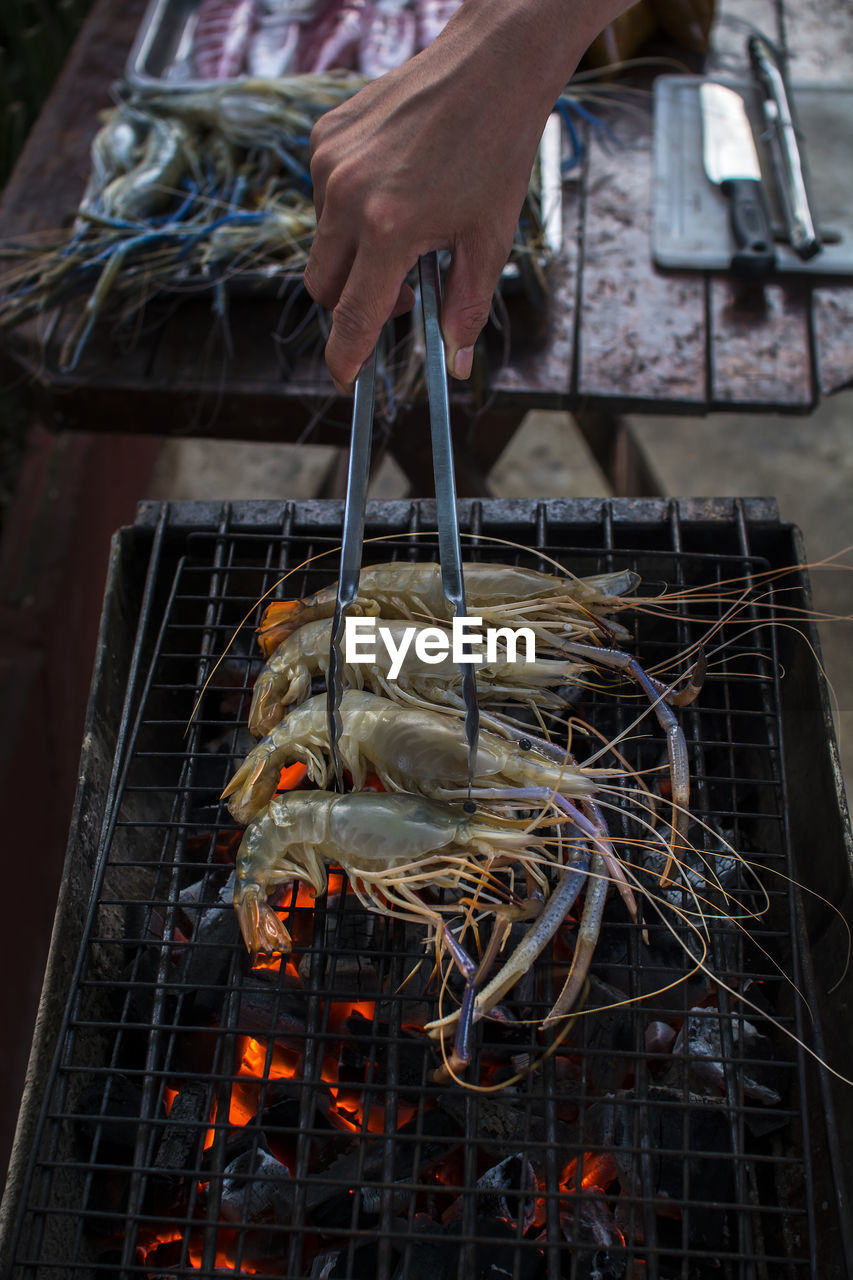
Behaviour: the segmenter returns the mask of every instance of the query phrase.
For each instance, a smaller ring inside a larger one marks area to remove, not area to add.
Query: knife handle
[[[769,274],[775,266],[775,248],[772,230],[763,195],[760,182],[752,178],[735,178],[724,181],[721,185],[730,202],[731,224],[737,248],[731,259],[732,270],[740,275],[755,278]]]

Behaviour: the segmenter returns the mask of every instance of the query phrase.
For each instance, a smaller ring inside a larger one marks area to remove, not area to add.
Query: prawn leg
[[[661,875],[661,887],[669,883],[671,867],[677,856],[677,850],[686,845],[689,814],[689,766],[686,742],[683,731],[668,701],[669,690],[650,677],[632,656],[619,650],[600,648],[569,642],[562,648],[573,655],[594,658],[600,665],[624,672],[632,678],[646,693],[659,724],[666,736],[672,794],[672,832],[667,863]],[[704,675],[704,658],[697,661],[691,680],[695,680],[697,671]]]
[[[542,911],[504,965],[490,982],[478,993],[474,1002],[473,1021],[478,1021],[490,1011],[529,969],[551,940],[579,895],[586,881],[589,868],[589,856],[585,853],[575,865],[562,867],[559,883],[548,899]],[[426,1030],[433,1037],[441,1036],[443,1030],[459,1021],[460,1011],[455,1012],[426,1025]]]
[[[582,834],[592,842],[605,863],[609,877],[615,884],[632,919],[636,921],[638,915],[636,898],[610,841],[608,831],[599,807],[591,800],[586,800],[590,810],[590,817],[583,813],[572,801],[544,786],[523,788],[475,788],[470,794],[472,799],[483,800],[513,800],[530,804],[555,805],[569,818]],[[442,794],[450,799],[469,795],[467,791],[446,792]]]
[[[546,1022],[570,1012],[586,980],[601,928],[605,904],[609,885],[607,873],[608,869],[601,854],[597,851],[593,854],[583,910],[575,948],[569,972],[563,987],[548,1016]]]
[[[471,1056],[470,1042],[477,989],[476,984],[479,967],[461,945],[446,922],[441,920],[441,936],[465,982],[462,998],[458,1012],[458,1025],[450,1057],[434,1074],[435,1083],[443,1083],[469,1064]]]

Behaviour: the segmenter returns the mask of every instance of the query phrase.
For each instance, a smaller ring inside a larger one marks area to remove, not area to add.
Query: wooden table
[[[564,249],[551,269],[551,300],[543,340],[525,347],[515,339],[507,364],[493,366],[476,387],[453,388],[459,493],[484,494],[485,477],[529,408],[569,409],[619,493],[654,490],[621,414],[646,412],[702,415],[723,410],[808,413],[823,396],[853,383],[853,283],[781,279],[749,290],[723,274],[657,271],[651,263],[651,103],[613,119],[620,145],[607,148],[592,138],[578,178],[565,184]],[[28,324],[3,338],[6,355],[28,375],[44,423],[57,428],[346,444],[351,403],[335,394],[319,360],[283,369],[273,337],[282,305],[271,300],[232,300],[233,356],[211,346],[211,312],[204,302],[184,304],[127,351],[107,333],[97,331],[74,374],[57,372],[57,352],[73,316]],[[88,173],[88,147],[143,13],[143,0],[98,0],[11,176],[0,211],[0,239],[13,239],[70,223]],[[731,8],[796,53],[795,70],[799,79],[853,75],[853,43],[846,0],[743,0]],[[399,417],[385,442],[419,492],[431,471],[425,409],[417,404]],[[745,66],[745,33],[722,22],[715,33],[715,56],[729,69]]]

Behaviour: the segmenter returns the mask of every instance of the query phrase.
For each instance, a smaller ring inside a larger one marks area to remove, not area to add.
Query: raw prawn
[[[321,11],[318,18],[307,26],[299,45],[298,62],[300,72],[314,74],[325,72],[334,68],[349,69],[356,67],[360,42],[365,23],[367,0],[334,0]]]
[[[148,130],[141,156],[134,166],[122,173],[107,184],[98,198],[93,198],[93,207],[108,217],[136,222],[154,215],[175,198],[175,190],[187,166],[187,157],[190,146],[190,133],[181,122],[152,116],[147,122]]]
[[[415,13],[406,5],[400,4],[398,0],[377,0],[367,17],[361,38],[359,52],[359,70],[371,79],[377,78],[408,60],[417,51]]]
[[[198,10],[192,54],[196,72],[202,79],[225,80],[235,77],[243,68],[255,20],[256,0],[202,0]]]
[[[590,635],[603,632],[625,639],[624,629],[610,621],[603,625],[597,613],[631,606],[620,598],[636,590],[640,576],[628,570],[582,578],[549,574],[519,566],[479,562],[463,564],[467,611],[483,617],[485,626],[531,626],[546,644],[557,634]],[[443,589],[438,563],[399,561],[365,567],[361,573],[358,598],[350,613],[392,619],[447,620],[451,617]],[[311,621],[333,616],[337,587],[335,582],[305,600],[273,602],[266,610],[258,632],[260,646],[267,657],[297,628]]]
[[[297,21],[289,20],[286,14],[275,11],[262,14],[248,50],[247,63],[249,74],[254,77],[265,78],[279,78],[294,71],[301,28]]]
[[[290,793],[273,801],[264,815],[248,827],[237,855],[234,902],[244,940],[250,953],[290,952],[290,935],[266,899],[276,886],[299,878],[320,894],[326,888],[326,861],[342,866],[357,897],[367,909],[381,914],[398,913],[404,918],[430,925],[437,947],[446,946],[466,980],[452,1062],[460,1067],[469,1060],[468,1036],[476,999],[476,977],[492,963],[511,919],[529,914],[528,904],[507,904],[504,888],[491,876],[492,869],[511,861],[522,865],[529,883],[547,887],[542,864],[556,861],[548,852],[552,842],[531,834],[525,823],[405,794],[354,793],[346,795],[318,791]],[[581,846],[571,867],[556,860],[561,877],[543,910],[489,987],[502,993],[509,989],[550,941],[583,887],[590,857]],[[497,917],[492,941],[479,967],[468,955],[443,917],[472,905]],[[453,902],[431,905],[420,894],[431,887],[455,890],[467,895]],[[481,1016],[488,1002],[478,1001]]]
[[[350,773],[354,790],[362,790],[368,773],[373,771],[388,790],[413,792],[444,800],[468,795],[468,750],[463,721],[434,710],[403,705],[366,691],[345,690],[341,703],[342,731],[339,748],[343,767]],[[328,751],[327,699],[320,693],[289,713],[251,751],[224,791],[232,817],[245,824],[261,813],[274,795],[282,768],[299,761],[307,766],[309,779],[318,787],[326,787],[332,777]],[[529,801],[531,807],[552,792],[575,796],[593,794],[598,775],[543,755],[532,738],[515,740],[481,728],[473,788],[530,788]]]
[[[461,0],[416,0],[417,38],[418,49],[424,49],[439,35],[448,21],[460,7]]]
[[[599,667],[617,671],[638,684],[647,697],[666,738],[673,804],[672,853],[686,838],[689,802],[689,766],[685,738],[671,705],[685,705],[697,697],[704,677],[704,659],[701,654],[680,691],[649,677],[630,654],[618,650],[566,641],[557,646],[562,657],[514,661],[501,649],[497,661],[476,667],[478,699],[484,705],[511,700],[536,704],[540,708],[557,711],[565,705],[556,688],[577,683],[582,675]],[[438,706],[460,711],[465,707],[460,691],[462,676],[449,651],[437,662],[426,663],[417,655],[417,645],[405,633],[412,627],[416,633],[434,630],[417,623],[389,622],[377,628],[376,662],[343,665],[343,688],[363,688],[415,706]],[[323,619],[301,625],[273,654],[255,683],[249,719],[250,732],[259,737],[269,734],[282,717],[287,706],[302,703],[309,695],[313,676],[327,673],[332,620]],[[409,643],[398,669],[394,669],[388,649],[379,641],[383,630],[399,654],[405,640]]]
[[[588,836],[601,855],[632,916],[636,916],[636,901],[610,842],[603,817],[587,800],[584,813],[568,797],[591,797],[604,771],[584,771],[567,758],[555,759],[534,737],[505,737],[481,727],[473,786],[468,787],[468,748],[462,721],[433,710],[404,706],[365,691],[346,690],[340,708],[342,727],[339,750],[343,767],[349,771],[356,792],[364,786],[368,772],[375,772],[386,789],[425,795],[436,800],[469,799],[535,807],[554,804]],[[327,696],[317,695],[284,717],[271,733],[255,746],[222,793],[235,820],[246,824],[261,814],[275,793],[282,768],[298,761],[307,765],[309,779],[321,788],[329,783]]]
[[[462,675],[449,650],[429,664],[418,656],[412,635],[436,629],[422,624],[388,621],[378,628],[375,662],[343,665],[343,688],[366,688],[400,701],[465,709],[460,690]],[[310,694],[312,677],[325,674],[328,669],[332,619],[323,619],[304,625],[276,650],[255,683],[248,727],[255,736],[267,735],[279,721],[288,705],[302,703]],[[553,688],[576,680],[589,664],[560,659],[511,660],[505,650],[499,650],[496,662],[480,664],[476,668],[478,696],[483,703],[536,698],[538,705],[559,709],[564,704]],[[388,649],[382,641],[383,632],[398,653],[408,644],[396,670]]]

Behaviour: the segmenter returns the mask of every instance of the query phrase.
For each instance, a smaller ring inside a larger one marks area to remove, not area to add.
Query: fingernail
[[[458,349],[453,356],[450,365],[450,371],[453,376],[459,379],[467,379],[471,373],[473,364],[474,346]]]

